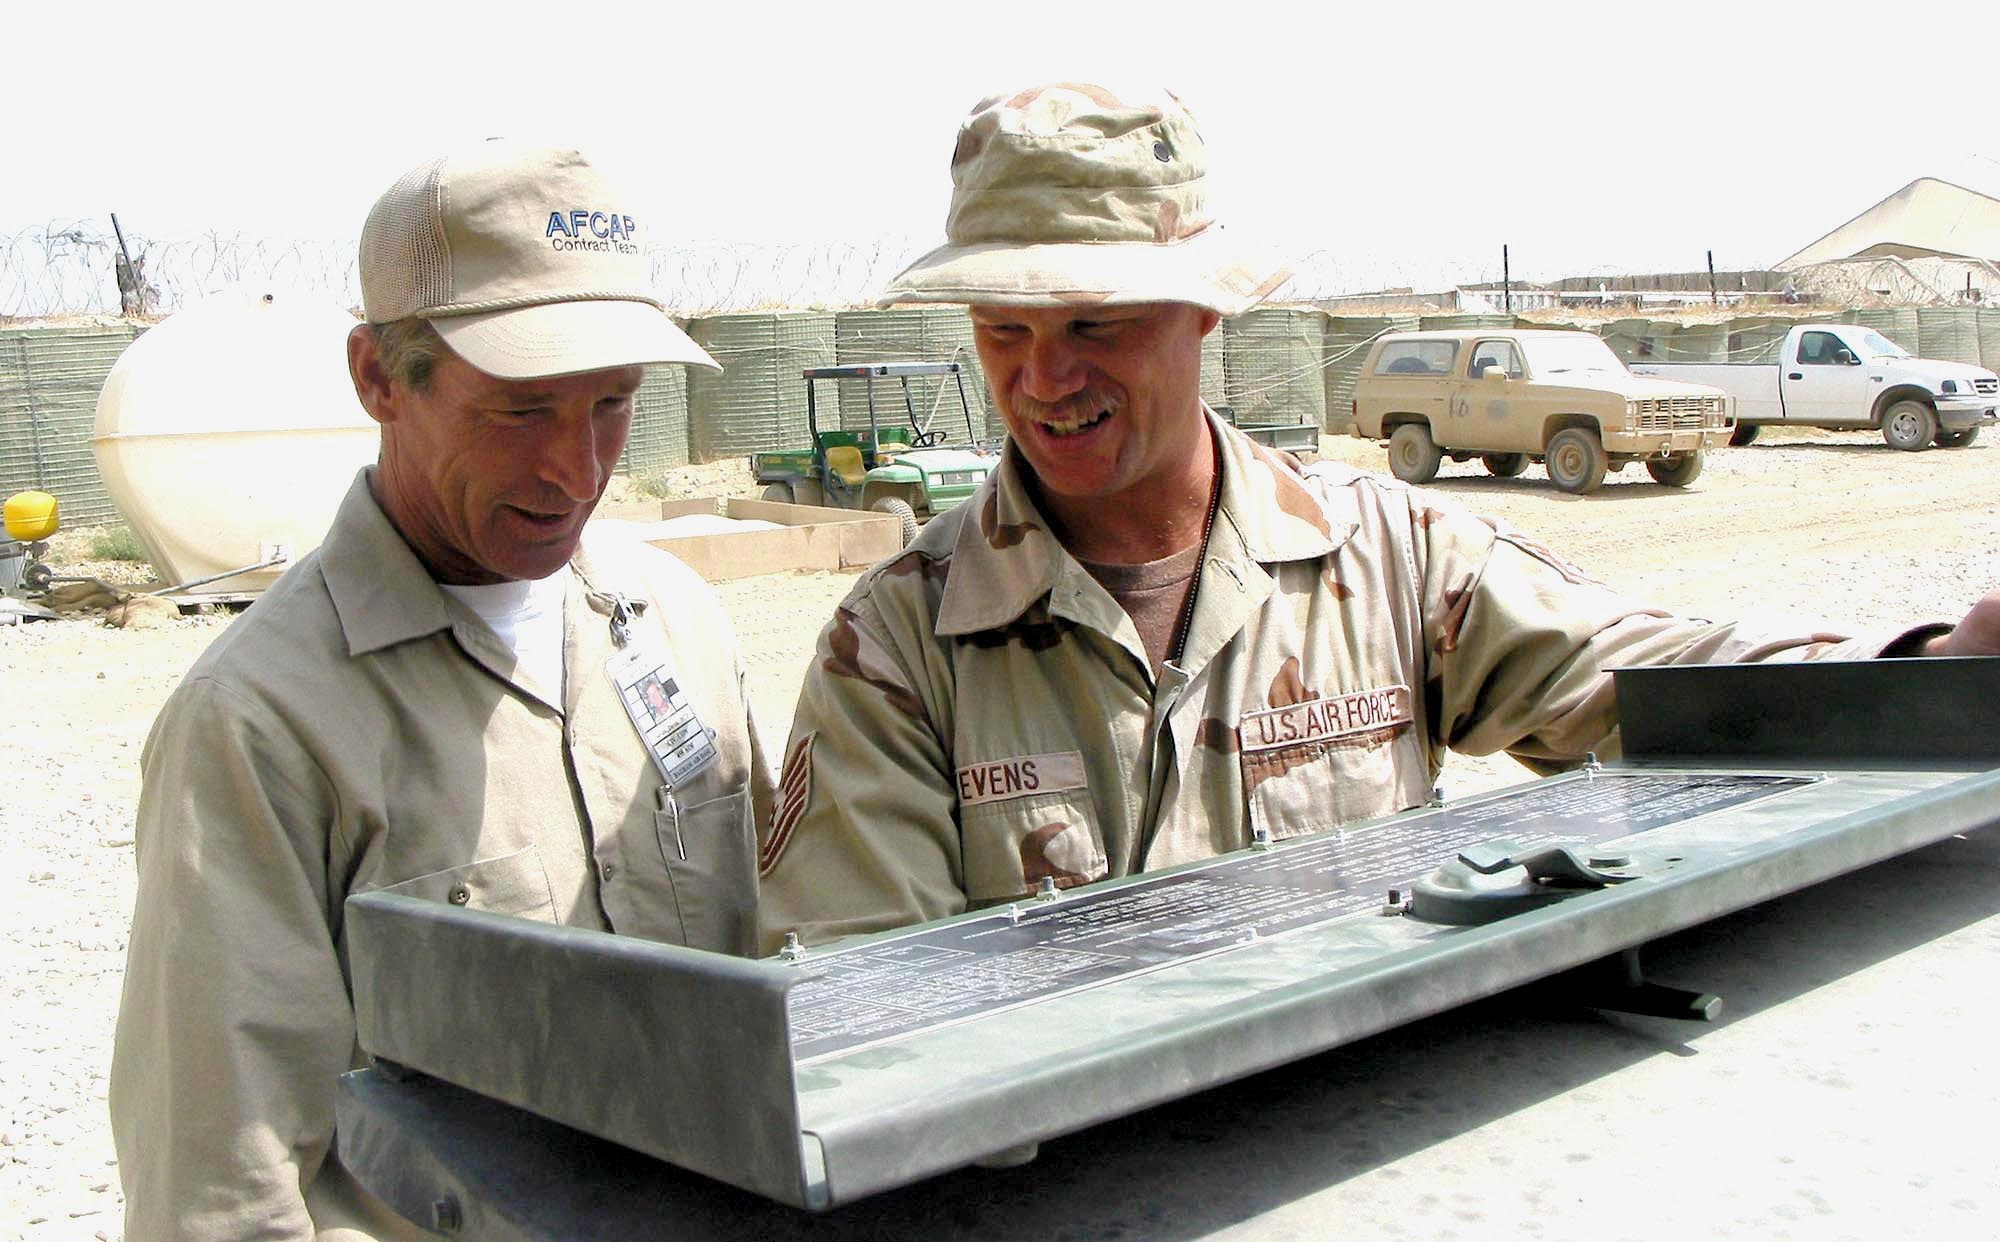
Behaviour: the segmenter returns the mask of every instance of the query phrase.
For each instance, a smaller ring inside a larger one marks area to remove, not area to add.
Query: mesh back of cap
[[[360,269],[365,316],[371,323],[381,323],[403,318],[451,302],[451,278],[449,253],[441,228],[439,188],[444,159],[440,158],[409,172],[394,183],[374,205],[364,227],[360,250]]]

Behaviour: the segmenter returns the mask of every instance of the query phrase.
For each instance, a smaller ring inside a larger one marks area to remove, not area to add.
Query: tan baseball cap
[[[429,320],[452,350],[483,372],[505,379],[539,378],[649,363],[679,363],[721,368],[677,326],[649,290],[646,249],[653,221],[577,151],[493,140],[431,161],[403,175],[377,200],[364,225],[360,248],[360,272],[365,317],[374,324],[415,316]]]
[[[944,245],[917,260],[896,277],[878,303],[933,302],[1035,306],[1189,302],[1232,316],[1258,303],[1291,275],[1281,263],[1254,257],[1213,219],[1205,190],[1206,150],[1191,113],[1169,92],[1119,93],[1097,84],[1057,83],[986,98],[960,125],[951,168],[953,190]]]

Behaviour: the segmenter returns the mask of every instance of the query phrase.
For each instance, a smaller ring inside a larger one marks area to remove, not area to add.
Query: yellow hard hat
[[[31,490],[17,493],[4,502],[4,527],[8,538],[24,542],[46,539],[58,530],[58,503],[54,496],[45,492]]]

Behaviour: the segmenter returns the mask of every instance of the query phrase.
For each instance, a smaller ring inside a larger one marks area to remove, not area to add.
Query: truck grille
[[[1636,403],[1639,431],[1658,432],[1689,429],[1700,429],[1705,426],[1712,415],[1719,418],[1721,412],[1718,404],[1711,398],[1689,397],[1640,399]]]
[[[1986,378],[1976,378],[1973,382],[1974,389],[1980,395],[1995,395],[2000,392],[2000,379]]]

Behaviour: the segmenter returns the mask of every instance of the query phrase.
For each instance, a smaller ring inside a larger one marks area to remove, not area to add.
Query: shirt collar
[[[370,488],[373,466],[358,471],[319,550],[320,567],[352,657],[457,627],[462,641],[472,632],[485,633],[472,610],[443,592],[377,503]],[[633,598],[643,598],[618,564],[608,564],[588,551],[594,533],[588,529],[569,565],[584,585],[584,599],[595,612],[610,615],[609,592],[621,591]]]
[[[320,567],[351,656],[358,656],[450,628],[462,613],[436,586],[426,569],[376,502],[369,485],[375,469],[369,466],[358,472],[343,500],[320,550]]]
[[[1027,492],[1017,447],[1009,440],[999,466],[966,503],[968,510],[959,527],[935,627],[940,636],[963,635],[997,628],[1016,621],[1038,601],[1048,597],[1066,575],[1085,573],[1055,538]],[[1221,446],[1222,490],[1216,521],[1231,525],[1247,558],[1263,564],[1319,558],[1346,541],[1359,526],[1346,488],[1325,499],[1309,488],[1294,459],[1257,444],[1204,407],[1204,414]]]

